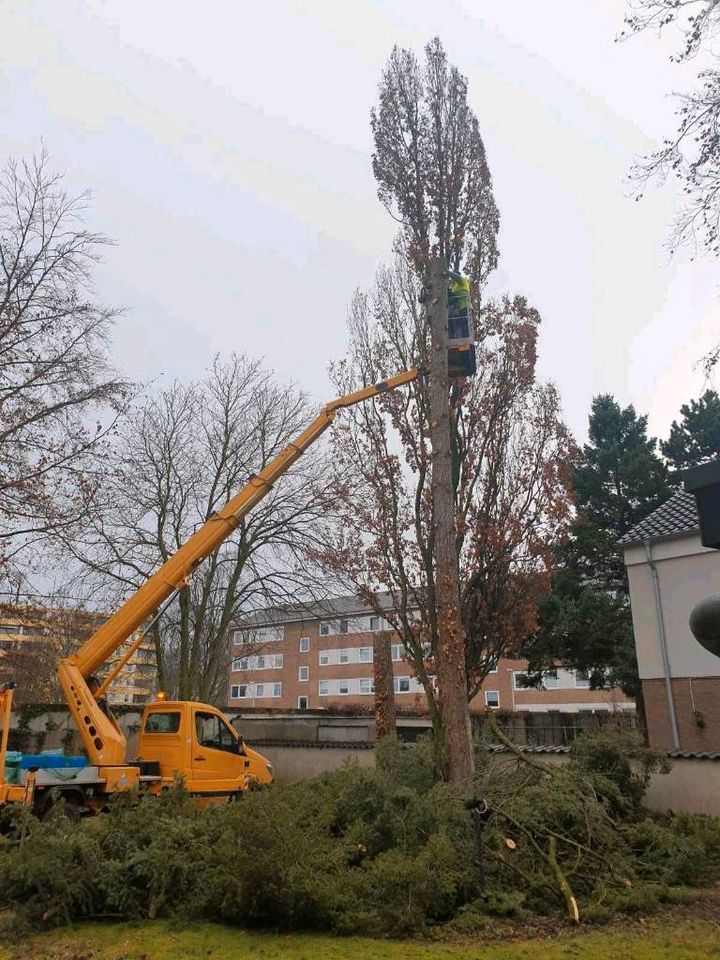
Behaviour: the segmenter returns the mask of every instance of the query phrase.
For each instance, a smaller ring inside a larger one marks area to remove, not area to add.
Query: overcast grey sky
[[[93,190],[93,225],[117,240],[98,276],[104,299],[128,307],[115,338],[118,363],[137,378],[199,375],[215,353],[235,349],[267,360],[283,378],[292,378],[320,400],[332,395],[326,366],[345,352],[345,311],[354,288],[369,286],[375,267],[389,255],[395,226],[377,201],[370,165],[369,113],[383,64],[394,42],[417,49],[438,33],[451,58],[470,79],[470,102],[479,117],[502,219],[500,267],[491,283],[494,292],[524,293],[541,312],[540,372],[559,384],[567,421],[583,437],[591,396],[606,391],[650,414],[651,430],[664,435],[680,404],[701,392],[703,380],[692,365],[719,335],[717,266],[709,262],[669,261],[662,244],[678,196],[671,186],[636,204],[623,181],[634,158],[672,129],[672,104],[665,94],[689,81],[689,74],[667,62],[667,48],[650,35],[614,44],[626,6],[623,0],[377,0],[265,0],[264,4],[237,0],[0,0],[0,156],[35,150],[42,137],[72,190]]]

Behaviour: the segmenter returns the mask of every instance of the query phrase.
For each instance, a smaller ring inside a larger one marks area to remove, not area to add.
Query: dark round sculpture
[[[698,642],[707,650],[716,656],[720,657],[720,594],[714,594],[699,602],[692,611],[689,620],[690,629]]]

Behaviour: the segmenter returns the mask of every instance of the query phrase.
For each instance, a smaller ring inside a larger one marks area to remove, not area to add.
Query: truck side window
[[[237,752],[237,741],[228,727],[217,715],[198,711],[195,715],[195,721],[197,741],[201,746],[232,752]]]
[[[156,712],[148,714],[145,723],[144,732],[148,734],[177,733],[180,726],[180,712]]]

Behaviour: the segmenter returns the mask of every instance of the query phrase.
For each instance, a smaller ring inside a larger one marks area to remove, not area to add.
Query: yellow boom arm
[[[100,708],[96,694],[86,682],[165,600],[188,584],[188,578],[197,565],[215,551],[233,532],[240,522],[271,489],[273,485],[330,425],[338,411],[414,381],[424,372],[420,367],[413,369],[327,403],[309,426],[257,475],[220,511],[214,515],[179,548],[96,632],[76,653],[58,664],[59,681],[76,722],[91,763],[102,767],[125,764],[125,739],[114,719]]]

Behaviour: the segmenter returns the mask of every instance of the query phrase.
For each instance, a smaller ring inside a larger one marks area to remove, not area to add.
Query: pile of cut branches
[[[564,916],[601,919],[622,911],[645,911],[720,879],[720,822],[709,817],[649,815],[640,805],[647,778],[658,761],[636,743],[603,734],[578,741],[567,764],[556,765],[519,751],[481,755],[474,803],[434,778],[432,748],[427,742],[408,749],[389,738],[380,745],[374,771],[352,766],[304,783],[275,786],[230,806],[197,811],[181,786],[163,798],[119,797],[106,815],[75,825],[62,817],[40,824],[21,810],[5,813],[0,848],[0,908],[9,907],[18,921],[34,926],[99,916],[123,918],[181,916],[284,929],[312,929],[391,936],[480,928],[492,917]]]

